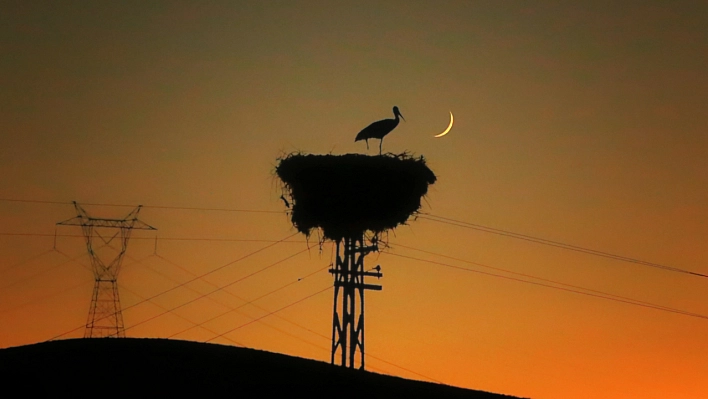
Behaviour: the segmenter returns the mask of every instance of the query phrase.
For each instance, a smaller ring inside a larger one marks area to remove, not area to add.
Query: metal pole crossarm
[[[99,218],[90,217],[86,211],[77,203],[74,201],[74,205],[77,212],[77,216],[58,223],[56,225],[65,225],[88,226],[115,228],[139,229],[146,230],[157,230],[156,228],[145,223],[136,218],[142,206],[140,204],[123,219]]]
[[[87,219],[80,217],[75,217],[65,221],[57,223],[57,225],[93,226],[97,227],[120,228],[151,230],[157,230],[157,229],[137,219],[127,220],[103,219],[93,218]]]
[[[331,274],[349,274],[356,273],[364,276],[368,276],[380,278],[384,275],[380,272],[362,272],[342,271],[334,269],[330,269],[327,271]]]
[[[337,281],[333,284],[337,287],[352,287],[358,289],[382,291],[382,286],[380,285],[365,284],[359,283],[346,283]]]
[[[365,255],[371,252],[378,251],[378,244],[374,244],[370,246],[364,246],[352,249],[355,252],[361,253],[361,254]]]

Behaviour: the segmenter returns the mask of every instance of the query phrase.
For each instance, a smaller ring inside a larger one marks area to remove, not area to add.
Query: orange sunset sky
[[[0,1],[0,348],[82,336],[94,283],[79,227],[59,226],[54,247],[55,223],[76,216],[70,201],[89,204],[144,205],[139,217],[158,232],[135,231],[118,281],[128,337],[162,337],[245,346],[328,362],[332,320],[331,245],[300,235],[272,244],[293,234],[274,169],[279,156],[291,152],[377,154],[353,137],[370,122],[390,117],[395,104],[406,119],[383,141],[384,152],[423,154],[437,177],[421,210],[436,217],[416,219],[388,234],[389,249],[367,257],[367,268],[381,264],[383,292],[367,292],[366,329],[367,369],[382,373],[519,396],[551,399],[706,398],[708,389],[708,279],[708,266],[708,5],[705,1],[507,1],[150,1]],[[444,222],[439,216],[649,262],[654,266],[587,254]],[[130,207],[85,205],[95,217],[123,217]],[[157,316],[226,284],[226,288],[161,316]],[[447,137],[432,138],[448,125],[451,110],[456,123]],[[285,288],[241,308],[236,307],[288,284]],[[239,279],[293,255],[287,260],[234,284]],[[160,293],[228,264],[197,281]],[[244,327],[237,327],[289,305],[293,305]],[[230,263],[267,246],[273,245],[236,263]],[[203,210],[221,208],[248,212]]]

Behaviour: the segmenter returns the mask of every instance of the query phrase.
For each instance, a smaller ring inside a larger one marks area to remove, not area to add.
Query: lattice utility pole
[[[125,337],[125,331],[122,314],[117,283],[117,278],[130,235],[133,229],[157,230],[136,218],[142,206],[137,207],[122,219],[92,218],[79,204],[73,202],[78,216],[56,224],[65,225],[81,226],[86,242],[87,250],[91,260],[91,265],[95,280],[93,294],[84,336],[86,338],[111,337]],[[103,244],[98,248],[94,247],[94,238],[100,239]],[[120,241],[120,248],[111,245],[118,236]],[[114,250],[118,254],[112,253],[106,254],[104,247],[108,247]],[[111,235],[105,232],[117,229],[118,231]]]
[[[341,356],[341,366],[352,368],[356,367],[357,350],[360,355],[359,368],[364,369],[365,362],[364,319],[364,290],[382,290],[381,285],[364,284],[364,276],[382,277],[379,265],[374,268],[375,272],[369,271],[364,271],[364,258],[368,253],[378,250],[376,242],[369,246],[364,246],[363,235],[353,238],[345,237],[337,241],[337,255],[335,268],[328,271],[334,275],[334,308],[332,342],[331,364],[335,364],[338,350]]]
[[[364,290],[382,290],[380,285],[364,284],[365,277],[382,277],[380,265],[365,272],[364,257],[373,251],[378,251],[378,236],[403,224],[419,211],[423,197],[437,178],[427,165],[423,157],[412,157],[406,154],[369,156],[359,154],[321,155],[295,153],[280,159],[275,171],[283,184],[284,194],[282,198],[288,208],[293,226],[308,237],[315,229],[322,232],[324,239],[331,240],[337,243],[336,265],[330,270],[334,277],[334,310],[333,315],[331,364],[341,361],[341,367],[364,369],[365,353],[364,328]],[[372,239],[365,240],[363,235],[372,234]]]

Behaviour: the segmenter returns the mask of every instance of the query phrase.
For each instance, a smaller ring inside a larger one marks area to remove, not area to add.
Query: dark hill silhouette
[[[370,372],[346,369],[321,362],[258,350],[177,340],[124,338],[126,339],[78,339],[55,341],[5,349],[0,349],[0,373],[4,392],[16,392],[17,396],[29,397],[36,393],[42,397],[71,394],[83,396],[95,394],[126,395],[141,397],[152,395],[163,397],[181,394],[190,394],[209,397],[219,394],[231,397],[321,397],[328,395],[374,398],[431,398],[510,399],[514,397],[382,375]]]

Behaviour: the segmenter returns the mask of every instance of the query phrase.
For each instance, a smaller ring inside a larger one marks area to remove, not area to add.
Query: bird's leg
[[[368,139],[365,139],[366,144],[367,146],[367,150],[369,150],[368,141]]]
[[[382,155],[382,143],[383,139],[380,139],[380,151],[379,155]]]

